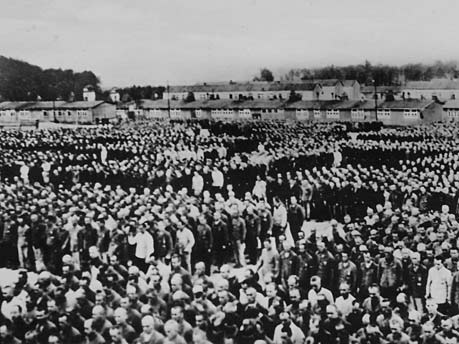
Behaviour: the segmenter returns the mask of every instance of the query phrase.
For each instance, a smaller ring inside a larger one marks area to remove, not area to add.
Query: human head
[[[430,298],[429,297],[426,301],[426,307],[427,311],[429,314],[433,314],[437,311],[438,307],[438,305],[435,301],[434,299]]]
[[[111,327],[109,331],[110,336],[113,343],[121,343],[123,339],[122,334],[121,328],[117,325],[112,327]]]
[[[143,333],[150,334],[154,331],[154,319],[151,315],[147,315],[143,317],[141,322],[142,324]]]
[[[95,319],[104,319],[105,317],[105,310],[103,306],[99,305],[95,305],[92,310],[92,318]]]
[[[321,278],[318,276],[313,276],[312,278],[311,276],[310,284],[312,288],[313,289],[317,291],[320,290],[321,286]]]
[[[198,275],[204,275],[206,270],[206,267],[204,262],[197,262],[195,265],[195,273]]]
[[[170,340],[174,339],[177,335],[179,330],[179,325],[175,320],[171,319],[170,318],[164,325],[164,330],[167,337]]]
[[[432,322],[426,322],[422,327],[422,331],[425,337],[428,338],[432,338],[434,337],[436,332],[435,333],[435,328]]]
[[[437,269],[441,269],[443,266],[443,257],[439,255],[438,255],[436,256],[435,256],[434,260],[434,264]]]
[[[326,308],[326,313],[328,318],[333,319],[337,319],[339,317],[339,313],[337,307],[334,305],[327,305]]]
[[[171,319],[175,320],[177,323],[181,323],[182,322],[184,318],[183,307],[178,305],[177,305],[171,308]]]
[[[127,312],[125,308],[118,307],[115,311],[114,314],[115,321],[117,325],[121,325],[126,323],[127,319]]]
[[[249,287],[245,292],[247,299],[248,303],[250,304],[255,303],[256,299],[257,293],[256,289],[252,287]]]
[[[350,287],[348,283],[344,282],[342,283],[341,283],[339,287],[339,291],[342,296],[346,296],[348,295],[350,291]]]

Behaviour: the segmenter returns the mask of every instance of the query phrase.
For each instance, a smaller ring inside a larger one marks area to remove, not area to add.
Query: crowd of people
[[[203,344],[397,343],[456,344],[459,340],[459,129],[453,126],[435,125],[352,133],[346,125],[271,121],[221,122],[165,122],[134,123],[128,126],[0,132],[0,265],[15,277],[1,279],[0,343],[32,343]]]

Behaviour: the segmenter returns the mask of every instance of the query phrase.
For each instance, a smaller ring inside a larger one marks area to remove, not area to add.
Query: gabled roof
[[[27,107],[28,110],[52,110],[53,108],[57,108],[61,106],[67,102],[63,101],[54,101],[56,102],[50,101],[38,101],[40,102],[35,102],[31,104],[30,103]]]
[[[358,84],[358,81],[356,80],[343,80],[341,81],[344,87],[351,87],[355,85],[356,84]]]
[[[378,104],[378,108],[385,109],[401,110],[408,109],[413,109],[422,110],[435,102],[432,100],[408,99],[410,100],[404,100],[386,101],[380,104]]]
[[[454,80],[442,78],[443,79],[433,79],[429,81],[411,81],[407,82],[405,89],[417,89],[421,90],[426,89],[430,90],[451,89],[459,89],[459,80],[456,79]]]
[[[401,87],[399,86],[387,86],[381,85],[383,86],[377,86],[377,91],[378,93],[391,91],[395,93],[399,93],[401,91]],[[370,85],[366,85],[368,86],[362,86],[361,89],[361,93],[366,94],[373,94],[375,89],[374,86]]]
[[[64,109],[87,109],[94,108],[106,102],[103,101],[78,101],[74,102],[56,101],[55,102],[49,101],[35,101],[31,102],[23,101],[15,102],[8,101],[0,103],[0,109],[5,110],[39,110]]]
[[[310,91],[315,89],[317,82],[312,83],[310,82],[253,82],[249,83],[244,83],[212,84],[208,85],[208,84],[184,86],[173,86],[169,87],[169,92],[172,93],[201,92],[211,93],[220,92],[270,92],[289,91],[293,90],[298,91]]]
[[[324,109],[330,109],[334,107],[340,101],[331,100],[329,101],[299,101],[292,103],[287,103],[285,106],[286,109],[317,109],[315,110]]]
[[[448,109],[459,109],[459,100],[448,100],[443,106],[443,108]]]
[[[104,101],[98,100],[100,101],[82,101],[70,102],[66,102],[59,107],[59,108],[64,109],[90,109],[95,108],[99,106],[104,103],[106,102]]]
[[[243,101],[223,99],[217,100],[198,100],[190,102],[178,101],[168,101],[164,99],[156,100],[151,100],[145,99],[136,103],[138,107],[145,109],[167,109],[169,105],[171,109],[206,109],[210,110],[215,109],[247,109],[270,108],[274,109],[282,107],[286,101],[274,100],[249,100]],[[126,103],[123,108],[130,107]],[[129,104],[134,104],[134,102],[130,102]]]
[[[0,109],[3,110],[19,110],[23,109],[32,104],[36,102],[20,101],[6,101],[1,103],[0,104]]]
[[[337,85],[338,83],[342,83],[340,80],[336,79],[323,79],[319,80],[312,80],[313,83],[318,84],[319,84],[324,87],[333,87]]]
[[[332,105],[333,110],[334,109],[343,110],[347,110],[354,109],[362,103],[361,101],[357,100],[344,100],[346,101],[341,101],[337,103]]]
[[[375,104],[374,100],[370,100],[366,101],[359,101],[354,104],[353,109],[362,110],[373,110],[373,112],[375,108]],[[378,101],[378,105],[379,107],[379,103]]]

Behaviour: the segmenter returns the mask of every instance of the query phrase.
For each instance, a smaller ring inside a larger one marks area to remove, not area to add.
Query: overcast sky
[[[145,85],[194,83],[205,81],[244,80],[252,78],[261,67],[268,67],[277,75],[294,67],[309,67],[361,63],[366,59],[373,63],[403,64],[409,62],[431,62],[438,59],[444,60],[459,59],[459,19],[459,1],[453,0],[278,0],[15,0],[0,0],[0,55],[17,58],[45,68],[53,67],[70,68],[77,71],[92,70],[101,78],[103,86]]]

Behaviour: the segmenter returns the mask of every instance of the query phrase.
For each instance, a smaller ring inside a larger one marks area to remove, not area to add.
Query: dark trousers
[[[135,257],[133,263],[133,265],[137,266],[142,272],[146,273],[148,268],[148,264],[144,261],[146,260],[142,258]]]

